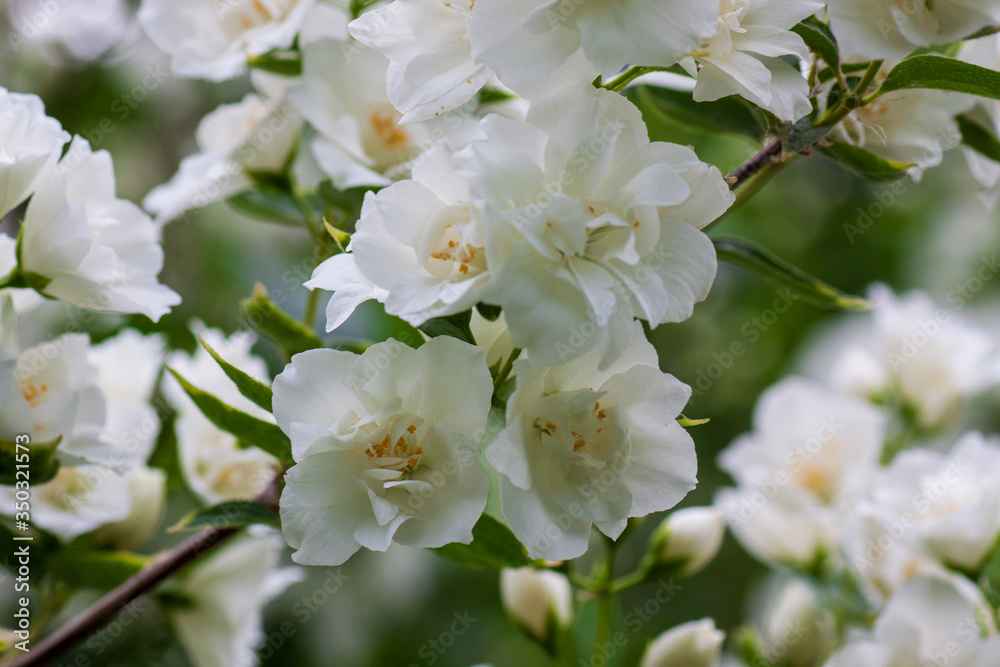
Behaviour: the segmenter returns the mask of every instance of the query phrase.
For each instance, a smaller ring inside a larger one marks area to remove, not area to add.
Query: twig
[[[725,178],[731,190],[735,190],[740,185],[762,170],[763,168],[780,160],[782,152],[782,140],[774,139],[755,155]]]

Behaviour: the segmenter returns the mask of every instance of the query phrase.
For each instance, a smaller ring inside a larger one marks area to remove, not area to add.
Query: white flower
[[[724,535],[725,525],[725,515],[720,509],[712,507],[689,507],[671,514],[660,526],[654,539],[657,544],[657,561],[664,564],[679,565],[681,576],[689,576],[700,572],[713,560],[720,550]]]
[[[610,76],[627,65],[668,67],[699,47],[703,39],[713,34],[719,9],[705,0],[621,0],[613,3],[590,0],[563,3],[556,0],[524,0],[514,3],[503,0],[477,0],[469,26],[474,60],[492,68],[506,84],[517,90],[517,81],[543,77],[564,64],[581,50],[589,62],[603,75]]]
[[[84,138],[76,137],[57,168],[51,166],[42,173],[37,189],[28,206],[24,221],[19,270],[29,284],[45,294],[89,310],[143,314],[155,321],[180,302],[180,296],[156,280],[164,262],[158,232],[152,220],[133,203],[115,197],[115,182],[111,156],[104,150],[93,152]]]
[[[176,76],[199,78],[220,81],[237,76],[246,71],[247,56],[260,56],[274,49],[290,46],[314,0],[220,0],[213,2],[198,0],[143,0],[138,15],[139,22],[156,45],[171,56],[171,69]]]
[[[900,452],[872,492],[869,500],[861,504],[857,510],[860,515],[877,523],[881,530],[858,547],[855,562],[872,565],[867,559],[874,553],[876,563],[884,553],[895,548],[897,542],[903,549],[912,548],[942,564],[965,571],[976,571],[991,551],[1000,535],[1000,491],[995,482],[1000,474],[1000,444],[977,433],[968,433],[958,440],[948,454],[926,449],[917,449]]]
[[[963,401],[1000,381],[998,348],[992,337],[984,331],[974,327],[955,314],[937,305],[923,292],[911,292],[897,297],[885,286],[877,285],[870,288],[869,297],[876,305],[866,323],[833,334],[829,340],[821,343],[811,370],[816,376],[830,379],[835,387],[869,399],[883,400],[891,398],[896,391],[908,406],[916,411],[919,423],[926,427],[938,426],[956,416]]]
[[[34,0],[13,0],[9,7],[10,25],[15,29],[10,35],[10,40],[17,50],[25,45],[45,45],[55,52],[67,51],[76,59],[86,61],[95,60],[125,38],[130,25],[130,14],[127,0],[77,0],[56,5],[43,5]]]
[[[825,607],[822,600],[813,586],[800,578],[790,578],[770,592],[769,601],[763,612],[761,627],[763,646],[771,660],[786,667],[812,667],[829,656],[838,643],[836,619],[829,609]]]
[[[493,71],[473,58],[467,24],[476,0],[457,0],[451,3],[440,0],[396,0],[387,5],[367,12],[350,24],[349,30],[357,40],[381,53],[390,60],[387,77],[387,95],[393,106],[402,113],[402,123],[429,119],[461,106],[472,98],[493,76]]]
[[[972,175],[983,187],[980,197],[989,209],[995,209],[1000,199],[1000,163],[986,157],[977,151],[967,146],[963,146],[962,150],[968,162]],[[988,37],[965,42],[957,57],[973,64],[995,70],[1000,70],[1000,37]],[[1000,101],[986,98],[977,98],[975,107],[967,113],[971,118],[996,137],[1000,137]]]
[[[1000,20],[1000,3],[995,0],[944,0],[903,2],[899,0],[827,0],[830,24],[844,57],[863,56],[878,59],[903,57],[918,47],[936,45],[960,40],[985,27],[996,25]]]
[[[181,603],[168,608],[168,617],[195,667],[253,667],[258,664],[257,650],[264,642],[262,611],[266,604],[292,584],[305,578],[300,567],[277,568],[283,546],[279,537],[269,531],[238,538],[202,560],[179,576],[169,590]]]
[[[491,368],[495,365],[505,362],[514,349],[510,339],[510,333],[502,314],[495,320],[491,321],[482,316],[477,308],[472,313],[470,321],[470,330],[477,345],[484,348],[486,352],[487,365]]]
[[[876,473],[887,427],[887,417],[878,409],[858,399],[836,394],[813,382],[794,377],[784,380],[764,393],[754,410],[754,431],[737,439],[719,458],[719,465],[736,479],[739,488],[722,491],[716,503],[724,509],[737,539],[756,557],[803,566],[813,564],[816,558],[839,549],[843,522]]]
[[[717,667],[725,634],[717,629],[713,620],[707,618],[699,621],[693,621],[675,627],[659,635],[647,648],[641,662],[641,667]]]
[[[501,602],[508,615],[529,635],[542,642],[547,642],[563,627],[569,625],[572,615],[572,589],[565,576],[556,572],[526,567],[518,569],[505,569],[501,572],[500,581]]]
[[[248,93],[240,102],[222,105],[204,117],[199,124],[195,137],[200,151],[184,158],[172,180],[153,189],[144,199],[143,206],[155,215],[158,225],[174,219],[186,210],[201,208],[239,193],[251,187],[254,182],[245,171],[283,172],[302,124],[301,120],[281,97],[283,90],[293,80],[254,72],[252,76],[256,88],[264,94]]]
[[[810,0],[721,0],[716,32],[680,63],[699,81],[693,91],[695,101],[711,101],[736,94],[773,113],[782,120],[795,121],[813,110],[809,98],[809,86],[799,70],[779,58],[786,56],[809,57],[809,50],[801,38],[790,29],[822,8],[822,3]]]
[[[894,595],[880,613],[872,637],[849,643],[826,662],[824,667],[902,667],[946,664],[950,667],[987,667],[1000,661],[1000,636],[983,639],[980,622],[985,620],[983,612],[954,586],[941,580],[921,577],[909,582]]]
[[[167,397],[179,412],[175,426],[177,435],[180,464],[188,485],[205,503],[217,503],[225,500],[250,499],[260,494],[272,481],[279,465],[275,458],[255,447],[240,448],[236,437],[218,428],[205,417],[172,376],[165,376],[164,389]],[[168,356],[167,364],[193,385],[215,396],[227,405],[259,419],[273,422],[273,416],[243,396],[207,351],[199,345],[193,357],[179,351]],[[195,323],[192,328],[226,361],[256,379],[267,383],[269,376],[263,360],[251,354],[250,349],[256,339],[250,333],[239,333],[227,338],[221,331]]]
[[[118,549],[135,550],[144,546],[152,536],[162,517],[166,498],[166,475],[161,469],[138,466],[126,473],[130,495],[129,505],[130,509],[129,514],[121,520],[101,526],[89,537],[94,544]]]
[[[62,147],[70,138],[57,121],[45,115],[43,103],[36,95],[11,93],[0,86],[0,219],[29,196],[33,191],[40,174],[46,166],[58,159]]]
[[[339,565],[361,547],[383,552],[393,541],[409,546],[436,547],[453,542],[471,542],[471,530],[485,507],[488,491],[487,475],[477,462],[479,441],[483,436],[492,393],[492,382],[483,350],[449,337],[437,337],[414,350],[393,340],[371,346],[361,356],[323,348],[298,354],[274,382],[274,412],[279,425],[290,436],[296,464],[286,474],[280,505],[284,537],[297,550],[292,559],[303,564]]]
[[[487,451],[489,460],[501,475],[502,510],[511,528],[533,558],[572,559],[585,553],[592,524],[614,539],[620,535],[630,517],[636,517],[671,508],[695,487],[697,463],[692,439],[675,420],[690,396],[690,389],[671,376],[660,372],[654,347],[646,341],[640,323],[631,324],[631,339],[622,356],[604,370],[600,370],[597,350],[561,366],[534,367],[528,359],[515,361],[516,389],[507,402],[507,425]]]

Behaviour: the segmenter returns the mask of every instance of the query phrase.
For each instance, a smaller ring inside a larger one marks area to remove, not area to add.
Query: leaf
[[[963,143],[989,159],[1000,162],[1000,141],[995,135],[965,114],[956,117],[963,139]]]
[[[294,51],[273,50],[265,54],[258,56],[249,56],[246,61],[249,67],[276,74],[289,77],[301,76],[302,72],[302,61],[300,55]]]
[[[166,532],[172,533],[184,530],[199,530],[211,527],[218,529],[229,528],[237,528],[255,524],[279,525],[278,516],[273,509],[262,504],[251,501],[228,501],[194,511],[186,515]]]
[[[92,551],[69,547],[61,550],[53,555],[46,563],[46,569],[59,579],[73,587],[88,588],[103,590],[110,590],[120,585],[143,569],[150,562],[150,557],[126,551]]]
[[[904,178],[914,163],[906,163],[888,160],[884,159],[865,149],[842,142],[831,142],[828,146],[817,147],[817,152],[839,163],[858,175],[874,182],[881,183],[891,182]]]
[[[267,222],[285,225],[305,225],[303,217],[293,198],[286,193],[277,190],[267,189],[252,189],[232,196],[225,200],[227,205],[238,213],[250,218]]]
[[[524,548],[510,530],[506,526],[487,514],[483,514],[472,529],[473,541],[469,544],[452,543],[432,550],[439,556],[459,564],[472,567],[500,569],[522,567],[530,564]]]
[[[30,443],[18,445],[15,440],[0,439],[0,484],[13,485],[18,481],[17,466],[29,463],[29,468],[20,468],[29,472],[29,483],[33,486],[41,484],[51,480],[57,474],[60,464],[56,456],[56,450],[61,441],[62,435],[51,441],[40,443]],[[22,457],[19,462],[18,456]]]
[[[933,89],[966,93],[994,99],[1000,99],[1000,72],[974,65],[951,58],[935,55],[921,55],[901,61],[889,74],[879,90],[878,95],[897,90],[916,89]]]
[[[496,321],[500,316],[502,312],[502,308],[499,306],[490,305],[481,302],[476,305],[476,309],[483,318],[491,322]]]
[[[269,297],[263,286],[257,284],[251,297],[242,301],[240,305],[241,313],[250,327],[279,346],[289,358],[301,352],[322,347],[322,341],[314,332],[282,311]]]
[[[782,150],[787,153],[797,153],[821,140],[833,129],[829,127],[814,127],[808,118],[804,118],[795,123],[788,125],[785,129],[782,138]]]
[[[672,122],[695,128],[711,134],[725,133],[740,134],[757,140],[767,133],[767,123],[762,120],[762,116],[748,103],[738,97],[732,96],[711,102],[695,102],[691,92],[677,91],[649,85],[640,85],[627,90],[625,94],[641,109],[652,109]]]
[[[696,419],[692,419],[685,417],[682,415],[676,420],[680,426],[687,428],[699,426],[703,425],[708,424],[711,420],[707,418]]]
[[[838,69],[840,65],[839,50],[836,39],[829,27],[812,16],[792,28],[792,31],[799,35],[810,49],[815,52],[833,69]]]
[[[226,404],[216,397],[192,385],[173,369],[167,366],[169,371],[200,410],[215,426],[235,436],[240,440],[258,448],[274,456],[284,463],[289,464],[293,463],[290,440],[277,425],[262,420],[242,412]]]
[[[770,253],[743,240],[722,238],[713,240],[719,259],[756,274],[771,282],[787,288],[799,297],[819,307],[841,309],[866,309],[872,306],[869,302],[859,297],[849,295],[820,281]]]
[[[239,390],[241,394],[263,409],[272,412],[272,391],[271,387],[252,377],[224,360],[203,338],[199,336],[200,343],[209,353]]]
[[[418,328],[432,338],[445,335],[450,336],[469,343],[475,346],[475,340],[470,328],[471,314],[471,309],[460,313],[445,317],[430,319]]]

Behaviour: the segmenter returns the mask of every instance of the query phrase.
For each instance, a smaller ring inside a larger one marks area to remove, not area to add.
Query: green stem
[[[499,371],[494,383],[494,393],[496,393],[509,377],[512,371],[514,361],[519,357],[522,351],[521,348],[514,348]]]
[[[606,555],[603,570],[600,574],[600,585],[597,595],[598,610],[594,649],[595,665],[597,657],[602,655],[603,648],[608,642],[613,621],[615,605],[615,591],[613,587],[613,581],[617,549],[617,544],[609,538],[606,542]]]
[[[635,66],[628,69],[623,73],[611,81],[599,87],[615,92],[621,92],[626,86],[637,78],[645,74],[658,71],[668,71],[672,68]]]
[[[302,322],[308,329],[313,330],[315,324],[320,296],[320,290],[314,289],[309,290],[303,315]]]
[[[827,113],[814,127],[827,127],[836,125],[856,109],[866,105],[878,96],[877,92],[866,97],[865,94],[877,76],[883,64],[883,60],[875,60],[870,63],[860,81],[854,90],[847,94],[839,106],[834,110]]]

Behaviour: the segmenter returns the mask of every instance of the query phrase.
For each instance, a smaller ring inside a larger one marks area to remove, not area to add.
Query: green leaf
[[[492,322],[497,320],[500,316],[502,312],[502,308],[499,306],[490,305],[481,302],[476,305],[476,309],[483,318]]]
[[[227,205],[236,212],[249,218],[277,224],[301,226],[305,224],[302,214],[292,197],[286,193],[272,189],[252,189],[232,196],[225,200]]]
[[[792,31],[799,35],[810,49],[815,52],[832,68],[836,69],[840,67],[839,49],[836,39],[829,27],[812,16],[792,28]]]
[[[994,161],[1000,162],[1000,140],[992,133],[967,115],[961,115],[956,118],[965,144],[982,155]]]
[[[199,336],[200,343],[208,352],[237,387],[241,394],[263,409],[272,412],[272,390],[269,386],[254,378],[224,360],[203,338]]]
[[[842,142],[830,142],[829,146],[819,146],[816,151],[841,164],[853,172],[873,182],[882,183],[892,182],[904,178],[913,164],[887,160],[876,155],[865,149]]]
[[[301,352],[322,347],[322,340],[311,330],[281,310],[269,297],[264,287],[259,284],[255,286],[253,296],[241,302],[240,307],[242,315],[251,328],[280,347],[288,358]]]
[[[1000,99],[1000,72],[974,65],[954,59],[935,55],[921,55],[904,60],[897,65],[889,74],[879,90],[880,95],[896,90],[917,89],[933,89],[966,93],[994,99]]]
[[[465,566],[497,569],[522,567],[530,564],[525,549],[507,527],[487,514],[483,514],[472,529],[473,541],[469,544],[452,543],[433,550],[438,556]]]
[[[814,127],[808,118],[804,118],[793,124],[789,124],[785,129],[782,138],[782,148],[785,153],[797,153],[821,140],[833,129],[829,127]]]
[[[274,50],[259,56],[248,56],[247,61],[248,67],[288,77],[300,76],[302,72],[302,61],[298,52],[291,51]]]
[[[192,385],[173,369],[167,366],[167,370],[171,373],[202,413],[217,427],[235,436],[240,440],[265,451],[287,464],[293,463],[290,440],[277,425],[262,420],[242,412],[226,404],[216,397]]]
[[[677,91],[655,86],[639,85],[625,91],[625,95],[642,110],[650,109],[665,117],[669,122],[682,124],[711,134],[726,133],[743,135],[755,139],[763,137],[767,131],[767,124],[753,107],[741,98],[732,96],[711,102],[694,102],[692,92]]]
[[[786,288],[799,297],[819,307],[841,309],[868,309],[871,304],[862,298],[849,295],[826,284],[764,250],[740,239],[713,239],[719,260],[724,261],[756,274],[771,282]]]
[[[61,441],[62,435],[51,441],[40,443],[33,442],[19,445],[15,440],[0,439],[0,484],[9,485],[14,485],[19,479],[17,475],[18,465],[29,464],[29,468],[20,468],[29,472],[29,484],[35,486],[50,481],[58,471],[60,464],[56,456],[56,450]]]
[[[103,590],[110,590],[120,585],[143,569],[150,562],[150,557],[126,551],[92,551],[69,547],[54,554],[47,562],[47,570],[59,579],[73,587],[88,588]]]
[[[237,528],[255,524],[279,525],[278,516],[273,509],[262,504],[251,501],[229,501],[194,511],[188,514],[167,531],[172,533],[184,530],[199,530],[211,527],[219,529],[228,528]]]
[[[445,335],[450,336],[469,343],[475,345],[475,340],[470,328],[471,314],[471,309],[454,315],[429,320],[418,328],[432,338]]]

